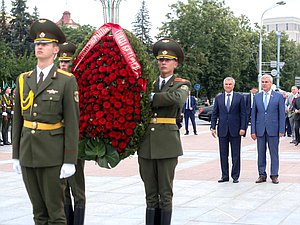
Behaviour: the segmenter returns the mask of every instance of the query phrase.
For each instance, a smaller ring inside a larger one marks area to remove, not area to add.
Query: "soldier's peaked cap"
[[[178,43],[174,40],[169,38],[163,38],[155,43],[153,47],[153,52],[154,56],[158,59],[163,58],[174,59],[178,61],[180,63],[182,63],[184,59],[184,54],[182,49]]]
[[[64,43],[59,45],[60,49],[59,54],[59,61],[70,61],[72,58],[76,50],[76,48],[75,44],[74,44],[70,42],[66,42]]]
[[[31,37],[34,41],[34,43],[47,43],[54,42],[60,44],[64,43],[66,40],[66,38],[64,34],[60,28],[53,22],[47,19],[39,19],[35,21],[31,24],[30,31],[30,35]]]

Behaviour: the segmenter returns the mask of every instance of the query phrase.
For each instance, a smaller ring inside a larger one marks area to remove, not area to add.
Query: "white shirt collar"
[[[37,66],[36,65],[37,74],[38,78],[37,76],[37,83],[39,79],[39,75],[42,71],[44,75],[43,80],[45,80],[48,75],[50,72],[50,71],[54,65],[55,64],[52,64],[48,66],[42,70],[43,69],[41,69]]]
[[[161,84],[161,83],[164,79],[166,84],[173,75],[172,75],[165,78],[161,78],[163,77],[159,76],[159,84]]]

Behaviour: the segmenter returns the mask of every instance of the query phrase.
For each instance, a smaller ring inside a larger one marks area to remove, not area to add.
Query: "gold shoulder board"
[[[73,74],[60,69],[57,69],[57,72],[64,75],[69,76],[73,76]]]

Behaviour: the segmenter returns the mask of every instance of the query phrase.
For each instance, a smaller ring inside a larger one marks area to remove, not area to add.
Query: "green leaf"
[[[106,155],[102,157],[99,157],[97,161],[98,165],[101,167],[109,169],[114,168],[120,161],[120,159],[119,154],[115,148],[108,144],[105,145],[106,149]]]

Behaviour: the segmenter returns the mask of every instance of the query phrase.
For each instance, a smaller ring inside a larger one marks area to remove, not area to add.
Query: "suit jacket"
[[[220,94],[216,97],[211,118],[211,129],[215,129],[218,121],[217,133],[219,137],[223,137],[227,136],[229,131],[231,136],[235,137],[239,136],[239,132],[241,129],[246,130],[247,126],[247,121],[248,121],[247,117],[245,101],[243,96],[237,92],[233,92],[232,100],[229,112],[228,113],[225,104],[225,93]]]
[[[260,137],[264,135],[266,131],[269,136],[277,136],[281,133],[285,133],[285,107],[283,95],[272,90],[270,97],[269,103],[265,111],[263,101],[264,92],[261,92],[255,95],[252,109],[251,118],[251,133],[256,135]]]
[[[146,131],[142,142],[138,151],[138,155],[143,158],[150,159],[157,159],[170,158],[177,157],[183,154],[183,152],[180,138],[179,127],[175,124],[149,124]],[[155,93],[152,104],[152,112],[154,118],[176,118],[180,116],[182,108],[187,98],[190,85],[190,83],[188,80],[177,78],[173,75],[165,85],[161,91],[159,91],[159,83],[158,79],[154,84],[154,91]]]
[[[192,108],[192,113],[194,113],[195,115],[197,104],[196,100],[194,96],[187,96],[190,97],[190,102],[191,100],[190,105]],[[187,100],[186,101],[182,109],[183,114],[184,113],[186,112]]]
[[[297,97],[297,99],[296,97],[293,105],[294,109],[295,109],[299,110],[300,108],[300,97]],[[299,121],[300,119],[300,113],[295,113],[294,119]]]
[[[251,113],[251,95],[253,94],[249,93],[246,97],[246,103],[247,115],[249,115],[250,117]]]
[[[78,151],[79,125],[79,114],[78,89],[76,79],[72,74],[61,70],[53,66],[45,80],[43,82],[39,89],[37,87],[37,74],[36,70],[21,74],[17,80],[13,125],[13,159],[19,159],[22,166],[31,167],[46,167],[62,165],[64,163],[69,163],[76,164]],[[52,130],[40,130],[23,127],[23,120],[52,124],[58,123],[63,121],[64,126],[60,128]],[[34,94],[33,102],[29,108],[22,110],[20,98],[20,86],[19,79],[22,75],[24,79],[23,88],[23,99],[25,100],[28,96],[31,89]]]

